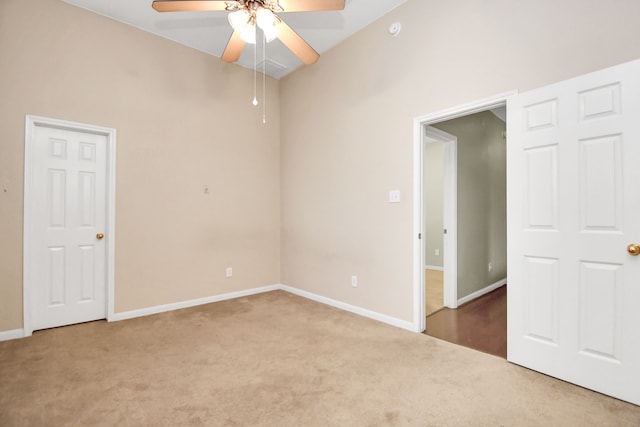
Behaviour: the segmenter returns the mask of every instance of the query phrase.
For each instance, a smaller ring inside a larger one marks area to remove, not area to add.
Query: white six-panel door
[[[509,281],[508,304],[508,360],[553,376],[640,405],[640,256],[632,256],[627,249],[628,244],[640,243],[640,60],[513,96],[508,103],[508,261]]]
[[[106,300],[107,291],[105,243],[109,236],[100,237],[105,234],[107,203],[107,136],[100,134],[39,125],[35,125],[32,130],[28,204],[30,210],[25,217],[27,224],[27,252],[28,299],[31,330],[47,328],[105,318],[107,313]]]

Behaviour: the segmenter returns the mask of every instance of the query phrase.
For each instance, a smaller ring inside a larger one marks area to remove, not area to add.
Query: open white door
[[[508,302],[508,360],[515,363],[632,403],[640,404],[640,282],[640,256],[633,256],[634,247],[629,245],[640,241],[640,62],[635,61],[513,96],[508,102],[508,263],[509,279]]]

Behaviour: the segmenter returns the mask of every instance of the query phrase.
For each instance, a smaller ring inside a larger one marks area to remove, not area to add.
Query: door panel
[[[557,146],[553,145],[548,146],[529,148],[525,149],[527,180],[526,197],[525,201],[526,203],[525,212],[527,216],[525,223],[529,229],[536,229],[557,230],[558,210]]]
[[[623,209],[622,202],[622,189],[623,169],[621,153],[622,145],[621,135],[612,135],[579,141],[580,147],[580,209],[581,231],[585,232],[592,231],[612,231],[619,232]]]
[[[638,191],[640,171],[640,60],[513,96],[508,103],[508,258],[509,280],[508,307],[508,360],[580,385],[640,405],[640,335],[636,331],[640,319],[640,258],[627,254],[626,245],[640,241],[640,198]]]
[[[106,223],[107,171],[107,136],[38,125],[34,127],[31,144],[32,162],[28,225],[29,233],[28,276],[30,280],[30,306],[32,329],[40,329],[99,319],[106,317],[106,258],[105,241],[97,239],[96,234],[105,232]]]
[[[622,275],[623,266],[612,264],[581,262],[580,275],[580,351],[591,356],[603,357],[612,361],[619,361],[621,339],[620,335],[621,329],[621,312],[616,309],[620,304],[623,290]]]
[[[50,269],[46,282],[48,285],[43,289],[48,297],[48,306],[52,307],[62,305],[64,305],[66,301],[65,294],[65,266],[66,262],[65,257],[65,247],[48,247],[49,257],[48,262]]]
[[[558,269],[558,260],[549,258],[525,257],[525,283],[527,298],[525,304],[525,334],[529,338],[553,345],[558,343]]]

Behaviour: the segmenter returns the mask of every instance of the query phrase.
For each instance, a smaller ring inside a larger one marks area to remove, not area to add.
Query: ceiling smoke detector
[[[400,33],[401,29],[401,25],[399,22],[395,22],[390,25],[388,30],[390,35],[393,37],[397,36]]]

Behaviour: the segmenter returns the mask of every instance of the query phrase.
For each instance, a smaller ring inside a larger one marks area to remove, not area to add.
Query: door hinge
[[[418,239],[421,239],[421,233],[418,234]]]
[[[443,234],[447,234],[447,229],[444,229],[443,232]]]

